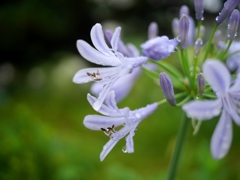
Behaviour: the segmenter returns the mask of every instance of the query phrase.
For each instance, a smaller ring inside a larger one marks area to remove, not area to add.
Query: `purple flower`
[[[219,121],[216,127],[211,140],[211,152],[214,159],[220,159],[224,157],[227,153],[230,147],[232,139],[232,120],[238,125],[240,125],[240,115],[239,117],[240,109],[240,76],[236,79],[235,84],[231,86],[231,77],[229,72],[225,66],[220,61],[214,60],[209,60],[204,63],[203,68],[203,73],[206,79],[213,90],[216,94],[218,98],[214,100],[193,101],[186,104],[182,107],[183,109],[189,117],[200,120],[207,120],[219,115],[221,113]]]
[[[187,17],[184,13],[180,19],[179,26],[180,43],[180,46],[181,50],[185,49],[185,48],[187,44],[188,35],[190,22],[188,17]]]
[[[178,44],[179,43],[177,39],[168,40],[170,39],[166,36],[160,36],[162,37],[157,37],[149,40],[142,44],[141,46],[142,50],[142,54],[154,60],[161,60],[168,57],[171,53],[175,52],[176,47]]]
[[[157,37],[158,33],[158,26],[156,22],[151,22],[148,28],[148,39],[151,39]]]
[[[91,68],[82,69],[76,73],[73,79],[73,82],[78,84],[90,82],[92,81],[97,82],[102,84],[103,88],[97,100],[94,104],[93,107],[96,111],[99,110],[107,95],[114,83],[121,77],[127,74],[131,73],[134,68],[138,67],[147,62],[147,57],[124,57],[123,54],[118,51],[119,38],[121,30],[121,27],[116,28],[111,40],[111,48],[109,48],[106,42],[105,42],[101,24],[97,24],[92,27],[91,33],[91,38],[94,45],[96,49],[92,48],[88,43],[82,40],[77,40],[77,47],[81,55],[87,60],[98,65],[109,66],[104,68],[103,67]]]
[[[103,132],[111,138],[104,146],[102,151],[100,155],[100,160],[103,161],[108,154],[117,143],[121,139],[125,137],[126,143],[126,149],[123,151],[129,153],[134,153],[134,146],[133,137],[138,126],[140,122],[151,114],[155,111],[158,105],[155,103],[146,106],[146,107],[142,108],[132,111],[128,108],[119,109],[116,104],[114,91],[110,91],[108,96],[106,97],[105,102],[98,111],[103,115],[89,115],[84,118],[84,125],[88,128],[92,130],[100,130],[105,131]],[[97,99],[89,94],[88,95],[88,101],[92,106]],[[114,128],[119,126],[123,126],[121,129],[117,130]]]

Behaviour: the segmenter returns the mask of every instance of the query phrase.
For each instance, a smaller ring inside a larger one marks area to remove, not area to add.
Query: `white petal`
[[[99,111],[100,108],[105,100],[105,99],[107,95],[111,89],[113,85],[114,84],[118,77],[114,79],[110,82],[111,83],[105,85],[103,88],[103,89],[99,95],[99,96],[97,100],[94,104],[93,107],[96,111]]]
[[[108,154],[113,148],[115,146],[119,140],[120,139],[116,140],[110,139],[104,146],[102,151],[100,155],[100,160],[103,161]]]
[[[113,124],[116,128],[117,127],[125,123],[125,118],[123,117],[112,117],[96,115],[89,115],[85,117],[83,123],[85,126],[86,127],[92,130],[101,130],[101,128],[103,128],[105,129],[112,126]]]
[[[211,141],[211,152],[214,159],[220,159],[224,157],[227,153],[230,147],[232,140],[232,124],[230,116],[224,109],[218,123],[214,131]]]
[[[206,79],[216,93],[218,97],[220,97],[224,95],[228,90],[230,86],[230,80],[231,82],[230,74],[228,70],[225,66],[224,64],[219,61],[215,60],[208,60],[204,63],[203,68],[203,72]]]
[[[110,91],[106,99],[105,100],[105,104],[106,102],[107,106],[113,109],[118,110],[117,104],[115,99],[115,95],[114,91]]]
[[[120,60],[114,55],[106,55],[101,53],[95,49],[86,42],[82,40],[78,40],[77,43],[77,47],[80,54],[87,60],[93,63],[106,66],[118,66],[122,64]]]
[[[193,118],[199,120],[204,120],[211,119],[211,118],[220,114],[220,109],[221,111],[222,104],[220,99],[216,99],[218,100],[214,100],[196,101],[192,101],[182,106],[182,108],[186,113],[189,118]]]
[[[115,30],[111,40],[111,45],[114,51],[116,52],[118,48],[119,39],[120,39],[121,28],[119,27],[118,26]]]
[[[122,115],[121,111],[120,113],[118,109],[119,108],[115,109],[111,107],[109,107],[104,104],[102,104],[102,105],[98,112],[104,115],[114,117],[118,117],[122,116]],[[91,106],[94,106],[92,105],[96,102],[94,101],[97,101],[97,97],[96,99],[95,97],[90,95],[89,93],[87,96],[87,98]]]
[[[134,131],[131,131],[127,137],[126,138],[126,149],[127,153],[133,153],[134,151],[134,145],[133,136],[135,135]]]
[[[95,80],[94,79],[93,77],[88,75],[87,73],[93,74],[94,73],[98,73],[101,75],[97,75],[96,78],[101,79],[101,81],[108,81],[111,76],[115,76],[117,75],[119,71],[119,67],[110,67],[106,68],[87,68],[80,70],[75,74],[73,78],[73,82],[78,84],[90,82]]]
[[[101,24],[98,23],[94,25],[91,30],[91,39],[95,47],[102,53],[108,56],[114,56],[114,54],[110,49],[106,43],[106,41],[105,41],[103,32]]]

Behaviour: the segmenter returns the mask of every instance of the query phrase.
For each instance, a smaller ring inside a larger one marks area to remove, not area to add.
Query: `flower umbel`
[[[146,118],[155,111],[159,104],[155,103],[146,106],[146,107],[142,108],[132,111],[128,108],[119,109],[116,104],[114,91],[110,91],[108,95],[105,100],[105,105],[104,103],[98,111],[105,116],[97,115],[89,115],[84,118],[84,125],[88,128],[94,130],[101,130],[111,138],[104,146],[102,151],[100,155],[100,160],[103,161],[108,154],[117,143],[121,139],[126,136],[126,148],[125,152],[130,153],[134,153],[134,146],[133,137],[138,126],[141,121]],[[91,105],[94,105],[94,103],[97,99],[89,94],[88,95],[88,100]],[[120,130],[116,130],[115,128],[122,125],[123,126]]]

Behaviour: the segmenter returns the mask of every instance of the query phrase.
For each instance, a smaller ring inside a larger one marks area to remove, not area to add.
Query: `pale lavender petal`
[[[228,113],[236,123],[236,124],[240,125],[240,116],[238,114],[237,107],[238,109],[237,104],[236,106],[230,94],[228,94],[223,98],[222,99],[223,105],[223,109],[227,111]]]
[[[232,124],[230,115],[225,111],[223,110],[222,114],[218,123],[214,131],[213,135],[211,139],[211,152],[214,159],[220,159],[224,157],[227,153],[230,147],[232,140]]]
[[[122,113],[118,111],[120,110],[109,107],[104,104],[102,104],[102,105],[98,112],[104,115],[113,117],[122,116]],[[87,98],[91,106],[93,106],[93,105],[97,99],[98,98],[94,98],[96,97],[90,95],[89,93],[87,96]]]
[[[140,55],[139,52],[139,51],[136,47],[136,46],[130,43],[129,43],[127,44],[126,45],[126,46],[129,52],[129,56],[127,57],[138,57]]]
[[[86,127],[92,130],[101,130],[101,128],[103,128],[105,129],[112,126],[113,124],[116,128],[117,127],[124,124],[126,120],[125,119],[124,117],[112,117],[96,115],[89,115],[85,117],[83,123],[85,126]]]
[[[75,74],[73,78],[73,82],[78,84],[90,82],[96,80],[93,77],[88,75],[89,73],[91,74],[99,72],[98,73],[101,75],[97,75],[97,81],[103,81],[103,82],[108,80],[110,78],[108,77],[116,76],[119,71],[119,67],[110,67],[106,68],[87,68],[80,70]]]
[[[105,41],[103,32],[101,24],[98,23],[94,25],[91,30],[91,39],[94,45],[99,51],[107,56],[114,56],[114,54],[110,49],[106,43]]]
[[[111,45],[114,51],[116,52],[118,50],[118,46],[120,38],[121,28],[119,27],[118,26],[115,30],[111,39]]]
[[[148,61],[148,57],[141,56],[139,57],[126,57],[125,60],[130,63],[132,64],[133,68],[138,67],[144,64]]]
[[[222,106],[221,99],[216,99],[218,100],[212,100],[196,101],[192,101],[182,106],[182,108],[186,113],[189,118],[193,118],[199,120],[205,120],[210,119],[220,114],[221,108]]]
[[[157,103],[153,103],[151,104],[150,104],[145,107],[135,110],[131,112],[133,117],[133,119],[135,123],[138,122],[138,123],[142,121],[142,120],[146,118],[150,115],[157,109],[158,105]],[[131,122],[128,123],[131,124]]]
[[[215,60],[208,60],[204,63],[203,68],[203,73],[206,79],[217,95],[219,97],[221,97],[225,95],[225,94],[228,90],[230,86],[230,80],[231,82],[230,74],[228,70],[225,66],[224,64],[219,61]]]
[[[119,140],[120,139],[116,140],[110,139],[104,146],[102,151],[100,155],[100,160],[103,161],[108,154],[113,148],[115,146]]]
[[[114,79],[110,82],[111,83],[105,85],[103,88],[103,89],[99,95],[98,99],[97,100],[93,105],[92,108],[93,106],[94,110],[99,111],[100,108],[105,100],[105,99],[107,95],[111,89],[114,83],[117,79],[118,77]]]
[[[118,109],[115,98],[115,92],[114,91],[110,91],[105,100],[106,105],[111,108],[114,109],[118,110]]]
[[[108,55],[108,56],[101,53],[92,47],[86,42],[82,40],[78,40],[77,43],[77,47],[80,54],[87,60],[93,63],[101,65],[110,66],[117,66],[121,65],[121,61],[114,55]]]
[[[131,131],[127,137],[126,138],[126,149],[127,153],[133,153],[134,151],[134,145],[133,136],[135,135],[134,131]]]
[[[132,88],[133,84],[134,86],[135,81],[139,76],[141,72],[141,68],[134,68],[132,73],[128,74],[119,78],[114,84],[111,89],[112,90],[115,92],[115,98],[117,102],[118,102],[125,98],[128,94]],[[103,87],[100,83],[94,83],[91,87],[91,91],[94,95],[98,96],[98,94],[102,91]]]

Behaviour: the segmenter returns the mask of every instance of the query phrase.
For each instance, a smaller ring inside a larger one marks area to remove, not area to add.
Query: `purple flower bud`
[[[179,19],[178,18],[174,18],[172,22],[172,29],[174,37],[177,37],[179,34]]]
[[[151,22],[153,23],[150,23],[148,30],[148,39],[151,39],[157,37],[158,33],[158,26],[156,22]]]
[[[201,49],[203,44],[203,42],[201,38],[198,38],[195,43],[194,50],[195,57],[199,55]]]
[[[184,5],[182,6],[181,6],[179,14],[179,17],[182,17],[182,15],[187,15],[188,17],[189,13],[189,9],[188,6]]]
[[[154,60],[161,60],[167,57],[173,52],[175,52],[175,49],[178,44],[179,43],[177,39],[175,39],[169,40],[167,36],[160,36],[162,37],[157,37],[149,40],[145,42],[145,43],[141,45],[142,50],[142,54],[145,56],[150,58]]]
[[[217,30],[214,36],[213,41],[212,41],[215,46],[218,46],[218,44],[222,37],[222,33],[221,30]]]
[[[202,21],[204,18],[203,17],[204,7],[203,9],[204,4],[204,0],[194,0],[194,4],[196,16],[196,18],[198,21]]]
[[[227,0],[224,4],[224,6],[220,13],[218,14],[220,15],[216,17],[216,24],[219,25],[225,20],[236,7],[240,2],[240,0]]]
[[[227,35],[229,40],[235,40],[233,39],[237,36],[237,32],[240,18],[239,15],[240,17],[239,11],[235,9],[232,13],[230,17],[229,23],[228,26],[228,30]]]
[[[189,25],[190,23],[189,19],[186,15],[182,15],[182,16],[179,23],[179,27],[180,41],[180,47],[182,51],[186,46],[187,37],[189,29]]]
[[[160,72],[160,78],[159,76],[160,81],[160,85],[164,94],[164,95],[166,99],[170,105],[174,106],[176,105],[176,101],[174,95],[174,91],[171,79],[170,78],[166,73],[162,72],[161,74]]]
[[[197,77],[196,84],[197,82],[198,92],[200,96],[204,93],[205,83],[206,85],[205,79],[202,73],[199,73]]]

